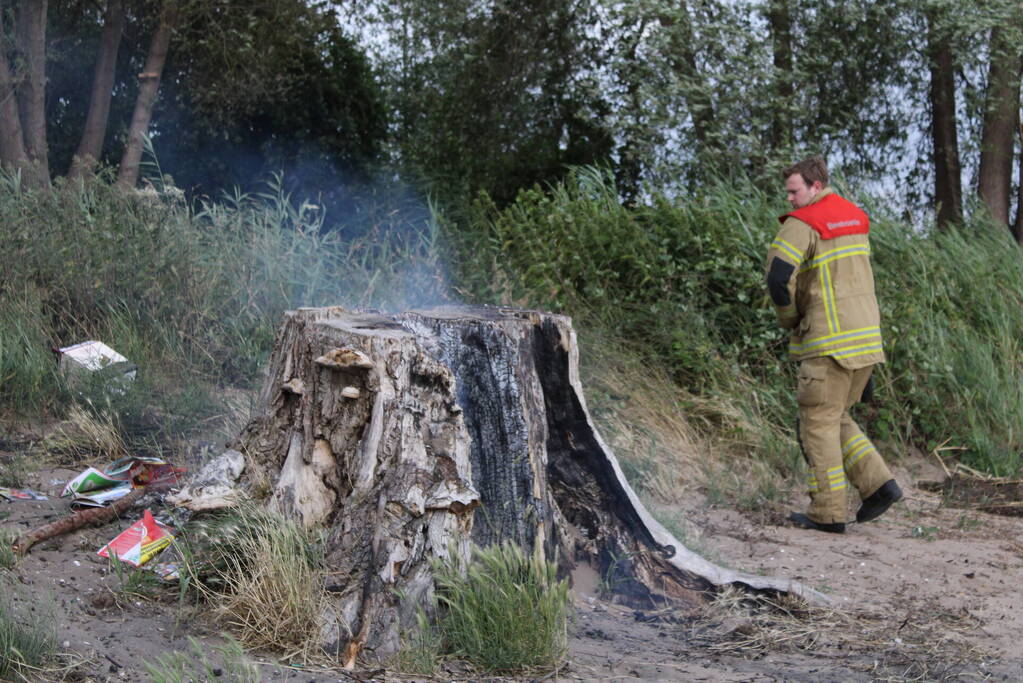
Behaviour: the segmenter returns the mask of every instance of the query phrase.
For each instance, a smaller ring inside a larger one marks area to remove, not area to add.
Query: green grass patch
[[[176,651],[157,655],[154,663],[146,662],[144,665],[152,683],[190,683],[194,681],[222,680],[239,683],[260,683],[263,679],[258,665],[247,658],[244,649],[238,641],[229,635],[224,635],[225,643],[214,648],[214,655],[212,660],[198,640],[190,636],[188,652]]]
[[[570,607],[567,580],[557,580],[555,566],[534,555],[527,556],[519,546],[505,543],[484,549],[476,549],[467,569],[444,564],[436,567],[437,596],[441,609],[439,627],[449,651],[488,671],[518,671],[534,668],[553,668],[563,660],[567,649],[567,625]]]
[[[57,651],[56,620],[52,610],[35,602],[30,609],[24,602],[17,601],[18,592],[8,579],[0,580],[0,666],[0,677],[5,679],[14,676],[26,677],[43,667],[53,658]]]

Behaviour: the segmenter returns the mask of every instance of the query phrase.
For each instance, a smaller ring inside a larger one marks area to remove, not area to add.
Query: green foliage
[[[109,562],[111,571],[117,579],[116,595],[125,600],[132,600],[137,598],[152,599],[164,585],[158,576],[147,568],[135,567],[120,560],[115,554],[111,554]]]
[[[0,659],[0,677],[5,678],[15,675],[27,675],[27,670],[39,668],[55,655],[57,649],[56,620],[52,610],[45,605],[33,604],[31,608],[19,600],[19,590],[5,578],[0,585]]]
[[[570,606],[567,581],[557,579],[555,566],[534,554],[528,557],[520,547],[508,543],[476,550],[467,568],[439,564],[435,569],[438,600],[442,609],[439,627],[451,651],[488,671],[513,671],[537,667],[552,668],[562,662],[567,646],[567,623]]]
[[[416,612],[416,627],[411,632],[404,635],[401,648],[390,665],[399,672],[431,676],[435,674],[438,670],[443,647],[443,639],[438,626],[430,622],[425,610],[421,606]]]
[[[225,643],[215,648],[215,655],[212,662],[199,640],[189,636],[189,648],[188,652],[176,651],[157,655],[154,663],[145,662],[144,665],[152,683],[187,683],[200,680],[206,681],[215,679],[240,683],[259,683],[263,680],[258,665],[248,659],[241,644],[229,635],[224,635]]]

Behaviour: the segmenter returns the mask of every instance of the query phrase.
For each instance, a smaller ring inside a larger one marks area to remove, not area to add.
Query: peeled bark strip
[[[433,593],[431,559],[468,557],[472,542],[483,546],[507,539],[543,554],[567,571],[583,562],[605,577],[620,601],[647,608],[668,600],[694,603],[715,586],[736,583],[755,588],[797,593],[820,603],[826,597],[794,582],[736,573],[716,566],[689,552],[646,512],[590,420],[578,379],[576,338],[568,318],[529,311],[483,308],[446,308],[387,316],[327,308],[290,311],[278,335],[256,414],[236,443],[256,471],[270,475],[274,503],[311,526],[326,525],[333,608],[323,628],[324,645],[351,665],[361,653],[385,658],[396,651],[402,631],[415,627],[415,608]]]

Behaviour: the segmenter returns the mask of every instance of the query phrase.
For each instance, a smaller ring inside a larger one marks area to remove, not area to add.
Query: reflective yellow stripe
[[[874,450],[872,444],[868,440],[856,449],[850,452],[845,458],[844,465],[847,469],[860,460],[866,454]]]
[[[776,248],[784,253],[794,260],[797,267],[801,264],[804,253],[788,242],[780,238],[776,238],[770,247]]]
[[[830,468],[825,471],[828,477],[828,490],[841,490],[846,488],[846,481],[844,471],[844,466],[839,466]]]
[[[818,256],[802,265],[802,270],[809,270],[845,257],[861,255],[869,257],[871,252],[869,245],[863,244],[859,244],[835,249],[824,252]]]
[[[873,327],[818,337],[802,343],[790,343],[790,353],[798,356],[814,351],[820,354],[838,358],[846,358],[881,351],[884,347],[878,327]]]
[[[867,440],[864,434],[860,434],[852,437],[844,443],[842,444],[841,449],[844,455],[853,450],[858,441]]]
[[[880,327],[874,326],[849,330],[839,333],[831,334],[811,339],[795,345],[799,348],[803,349],[818,346],[823,346],[842,341],[850,341],[856,339],[868,337],[872,334],[876,334],[880,337]]]
[[[829,351],[826,355],[836,358],[849,358],[883,351],[883,346],[882,342],[878,341],[873,343],[849,347],[845,347]]]
[[[835,297],[829,268],[825,267],[820,269],[820,283],[822,295],[829,331],[835,335],[840,332],[835,304]]]

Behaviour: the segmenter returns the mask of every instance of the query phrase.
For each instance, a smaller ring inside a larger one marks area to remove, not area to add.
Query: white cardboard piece
[[[128,362],[127,358],[102,342],[91,340],[58,349],[60,353],[60,368],[67,375],[98,372],[119,364],[123,364],[124,372],[119,373],[121,381],[131,381],[135,379],[137,370],[135,365]]]

